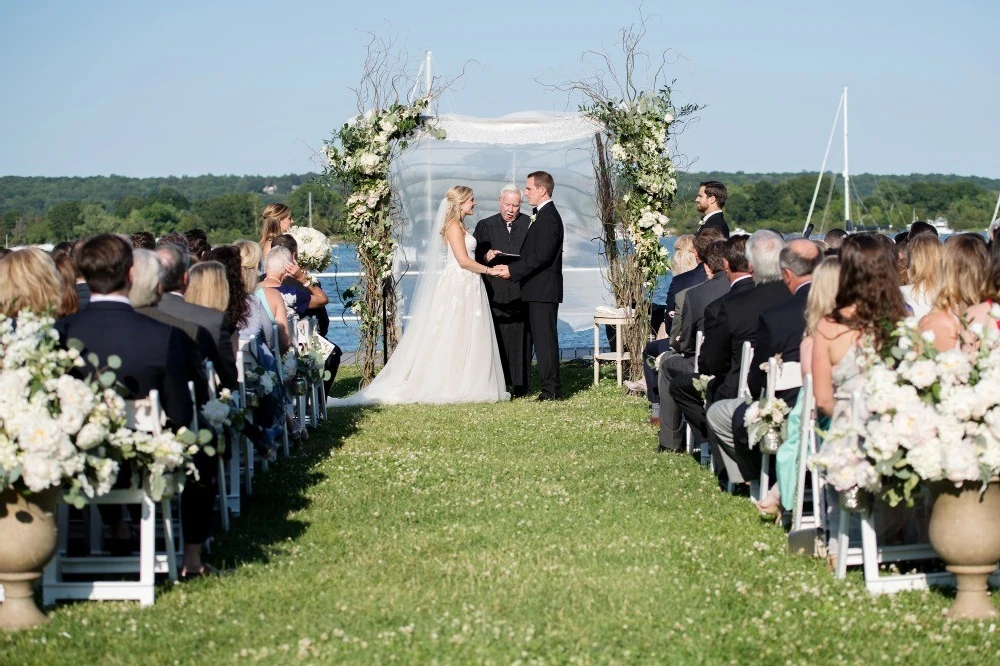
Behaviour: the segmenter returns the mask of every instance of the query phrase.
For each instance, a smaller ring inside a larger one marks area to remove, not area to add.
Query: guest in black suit
[[[713,303],[705,310],[705,340],[699,360],[699,374],[714,375],[707,392],[708,402],[737,397],[743,341],[754,342],[759,316],[764,310],[789,298],[789,290],[780,282],[779,255],[784,244],[779,234],[763,230],[754,233],[746,243],[746,253],[749,267],[755,284],[751,287],[747,279],[734,284],[729,294]],[[701,441],[707,441],[706,408],[701,396],[693,389],[692,380],[697,376],[692,374],[678,377],[671,385],[670,393],[691,425],[702,437]],[[718,463],[723,462],[719,451],[712,449]],[[723,471],[722,466],[717,464],[717,470]]]
[[[682,335],[677,347],[679,354],[665,357],[660,361],[657,374],[660,409],[659,451],[684,451],[681,411],[671,395],[671,385],[676,378],[693,373],[696,349],[696,335],[698,331],[704,332],[705,311],[710,305],[730,292],[731,288],[745,282],[749,284],[750,273],[745,254],[746,235],[735,235],[726,240],[718,240],[712,243],[706,253],[706,267],[713,273],[711,280],[686,291],[681,316]],[[718,272],[713,271],[713,266],[719,268]]]
[[[113,355],[120,359],[121,365],[115,371],[117,382],[127,399],[143,398],[153,389],[159,392],[163,408],[172,428],[191,425],[193,414],[193,406],[188,390],[185,370],[188,365],[184,336],[181,331],[151,319],[134,311],[128,299],[133,260],[131,244],[122,237],[110,234],[102,234],[86,240],[77,250],[75,259],[91,291],[91,300],[86,308],[55,323],[63,343],[74,338],[83,344],[82,356],[87,359],[92,352],[98,359],[97,367],[90,370],[95,373],[108,367],[108,358]],[[101,508],[101,512],[115,539],[128,539],[128,529],[122,519],[119,507],[109,505]],[[130,471],[122,469],[115,487],[127,487],[130,481]]]
[[[812,273],[823,257],[817,244],[805,239],[798,239],[790,242],[780,253],[780,267],[783,285],[793,297],[767,309],[760,315],[754,342],[754,355],[748,371],[748,391],[753,399],[759,399],[766,388],[766,374],[763,369],[773,355],[780,354],[784,362],[798,362],[801,343],[805,326],[805,313]],[[734,482],[751,480],[760,473],[760,449],[750,451],[743,417],[746,411],[746,401],[740,397],[715,401],[708,410],[709,442],[713,449],[720,448],[724,454],[723,458],[729,458],[739,472],[738,478],[730,471],[729,480]],[[792,407],[797,397],[798,389],[793,389],[777,394]]]
[[[527,307],[521,299],[519,285],[515,282],[484,274],[485,285],[490,304],[506,384],[510,389],[513,397],[522,397],[526,394],[530,376],[530,343],[527,331]],[[520,211],[522,197],[520,189],[511,183],[502,188],[499,199],[500,213],[483,219],[477,225],[473,234],[477,241],[476,260],[485,265],[492,265],[500,253],[520,255],[529,226],[529,217]]]
[[[695,199],[696,207],[703,217],[701,222],[702,228],[715,228],[722,232],[725,238],[729,238],[729,229],[724,217],[723,210],[727,197],[727,190],[725,185],[718,181],[706,181],[700,183],[698,193]]]
[[[188,277],[187,273],[190,257],[186,247],[181,247],[173,242],[162,242],[157,245],[156,252],[164,269],[161,300],[154,306],[159,310],[178,318],[192,322],[207,330],[212,337],[214,344],[206,351],[224,387],[234,390],[238,387],[237,372],[230,325],[225,313],[186,302],[183,297],[183,292],[186,287]]]
[[[538,400],[554,400],[562,397],[559,375],[559,349],[557,333],[558,309],[563,297],[562,254],[564,231],[561,217],[551,199],[554,183],[552,176],[543,170],[528,174],[525,193],[529,202],[534,206],[520,259],[505,267],[498,274],[520,283],[521,299],[527,304],[529,329],[539,370],[541,390]]]

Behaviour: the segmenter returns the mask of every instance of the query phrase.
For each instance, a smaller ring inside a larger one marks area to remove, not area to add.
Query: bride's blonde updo
[[[440,234],[444,236],[446,231],[450,225],[461,223],[461,214],[460,209],[462,205],[473,197],[473,190],[466,186],[457,185],[450,188],[446,194],[447,205],[444,224]]]

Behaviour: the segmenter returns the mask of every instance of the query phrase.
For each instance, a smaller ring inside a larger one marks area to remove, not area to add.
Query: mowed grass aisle
[[[57,607],[48,626],[36,631],[0,637],[0,664],[337,663],[543,664],[848,663],[996,663],[998,637],[992,624],[947,622],[940,614],[950,600],[939,591],[870,598],[857,573],[838,583],[819,561],[785,555],[785,532],[759,520],[749,501],[720,494],[710,473],[686,456],[657,455],[642,400],[627,397],[610,380],[593,389],[589,367],[565,367],[569,399],[552,404],[523,400],[501,405],[413,406],[340,410],[292,459],[281,460],[257,480],[256,491],[230,534],[219,534],[212,561],[230,571],[224,577],[163,589],[154,607],[143,610],[132,604],[88,603]],[[337,393],[348,393],[355,379],[339,379]]]

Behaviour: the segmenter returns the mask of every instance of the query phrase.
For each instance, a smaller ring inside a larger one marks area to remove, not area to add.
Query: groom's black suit
[[[485,286],[490,301],[493,320],[506,384],[510,386],[514,395],[524,395],[528,386],[530,375],[530,338],[527,332],[527,307],[522,300],[518,283],[497,277],[484,276]],[[476,260],[485,265],[490,263],[484,257],[490,249],[512,254],[521,254],[529,225],[529,217],[521,213],[512,221],[509,232],[506,222],[499,213],[479,221],[475,229],[474,236],[477,242]]]
[[[530,224],[521,252],[521,259],[509,265],[511,279],[520,283],[521,299],[527,303],[529,327],[538,364],[541,387],[541,398],[561,398],[561,388],[559,377],[559,350],[557,333],[558,307],[563,298],[562,251],[564,232],[562,219],[553,202],[549,199],[537,211],[535,221]]]

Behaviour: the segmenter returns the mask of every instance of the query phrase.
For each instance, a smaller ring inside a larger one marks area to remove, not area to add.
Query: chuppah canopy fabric
[[[564,300],[559,310],[559,329],[581,330],[592,325],[595,307],[616,305],[602,273],[601,231],[596,209],[593,160],[595,135],[601,130],[594,122],[579,114],[558,115],[527,112],[496,118],[478,118],[450,115],[439,116],[437,126],[447,133],[443,141],[426,135],[403,151],[394,163],[393,183],[400,196],[404,221],[395,271],[400,281],[403,315],[407,314],[414,273],[420,270],[424,246],[435,234],[431,227],[440,202],[451,185],[467,185],[474,190],[478,205],[466,225],[473,231],[477,222],[499,212],[498,197],[504,185],[513,183],[523,190],[527,174],[540,169],[553,175],[555,186],[552,198],[560,212],[565,228],[563,251]],[[530,215],[530,205],[524,199],[521,211]]]

